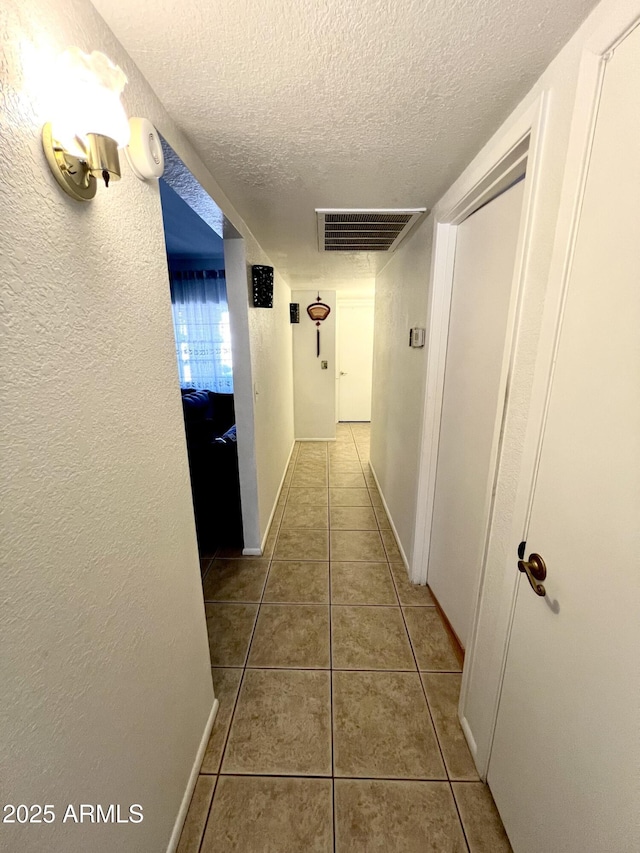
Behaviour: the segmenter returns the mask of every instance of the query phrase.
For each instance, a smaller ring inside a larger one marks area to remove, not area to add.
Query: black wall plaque
[[[299,303],[290,303],[290,321],[292,324],[300,322],[300,308]]]
[[[273,267],[261,265],[252,265],[253,306],[261,308],[273,308]]]

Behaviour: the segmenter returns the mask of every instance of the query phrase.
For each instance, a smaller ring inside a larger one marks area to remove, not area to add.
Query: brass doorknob
[[[528,561],[518,560],[518,570],[525,573],[534,592],[539,596],[545,596],[546,592],[545,588],[541,581],[545,580],[547,573],[546,565],[542,557],[536,553],[532,553],[529,557]]]

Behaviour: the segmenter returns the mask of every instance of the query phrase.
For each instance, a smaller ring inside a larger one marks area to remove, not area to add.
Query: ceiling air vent
[[[426,212],[426,207],[412,209],[316,209],[318,228],[318,236],[319,250],[327,252],[387,252],[394,251],[402,240],[418,221]]]

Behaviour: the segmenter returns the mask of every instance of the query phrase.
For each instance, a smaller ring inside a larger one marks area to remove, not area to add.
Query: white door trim
[[[234,403],[237,426],[239,483],[243,533],[244,553],[261,555],[257,469],[255,438],[255,404],[251,357],[251,344],[249,326],[249,307],[247,297],[247,265],[245,239],[205,187],[206,181],[195,176],[171,144],[165,139],[165,170],[164,181],[181,196],[187,205],[195,210],[194,202],[198,208],[197,212],[223,240],[226,275],[226,284],[232,340]]]
[[[606,61],[617,44],[638,24],[638,3],[634,2],[616,10],[588,41],[581,60],[557,220],[553,254],[549,273],[526,428],[519,448],[522,453],[511,524],[509,546],[505,549],[504,535],[493,538],[488,534],[471,638],[467,651],[460,698],[459,716],[482,779],[487,775],[514,612],[519,575],[513,569],[517,544],[526,539],[547,413],[556,352],[566,293],[571,271]],[[496,650],[492,659],[495,670],[491,679],[496,685],[493,697],[482,700],[492,703],[490,732],[472,733],[464,712],[468,705],[483,617],[492,621],[493,643]],[[488,577],[488,566],[495,566],[496,577]]]
[[[473,212],[500,192],[522,174],[526,162],[527,175],[514,272],[514,283],[509,311],[499,398],[501,402],[496,417],[491,470],[495,472],[507,386],[521,294],[526,282],[526,260],[529,248],[533,215],[537,193],[540,155],[546,109],[546,93],[542,93],[536,101],[497,138],[491,141],[456,182],[434,209],[434,249],[431,274],[432,292],[428,322],[427,371],[419,469],[417,507],[411,578],[414,583],[424,584],[428,582],[428,567],[444,387],[445,367],[452,293],[457,226]],[[486,518],[488,523],[493,485],[493,476],[487,486]]]
[[[234,402],[237,426],[238,463],[244,545],[243,553],[248,554],[262,553],[259,517],[258,479],[255,434],[255,402],[251,356],[251,345],[249,329],[249,310],[247,296],[247,270],[246,245],[243,237],[233,235],[224,238],[224,252],[231,331],[233,344],[234,374]]]

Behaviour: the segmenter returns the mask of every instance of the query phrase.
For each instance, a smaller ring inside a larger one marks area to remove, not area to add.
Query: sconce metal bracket
[[[42,142],[45,155],[50,168],[58,183],[65,192],[78,201],[89,201],[96,195],[97,183],[96,179],[91,173],[87,162],[68,153],[53,139],[51,124],[47,123],[43,126],[42,137]]]

